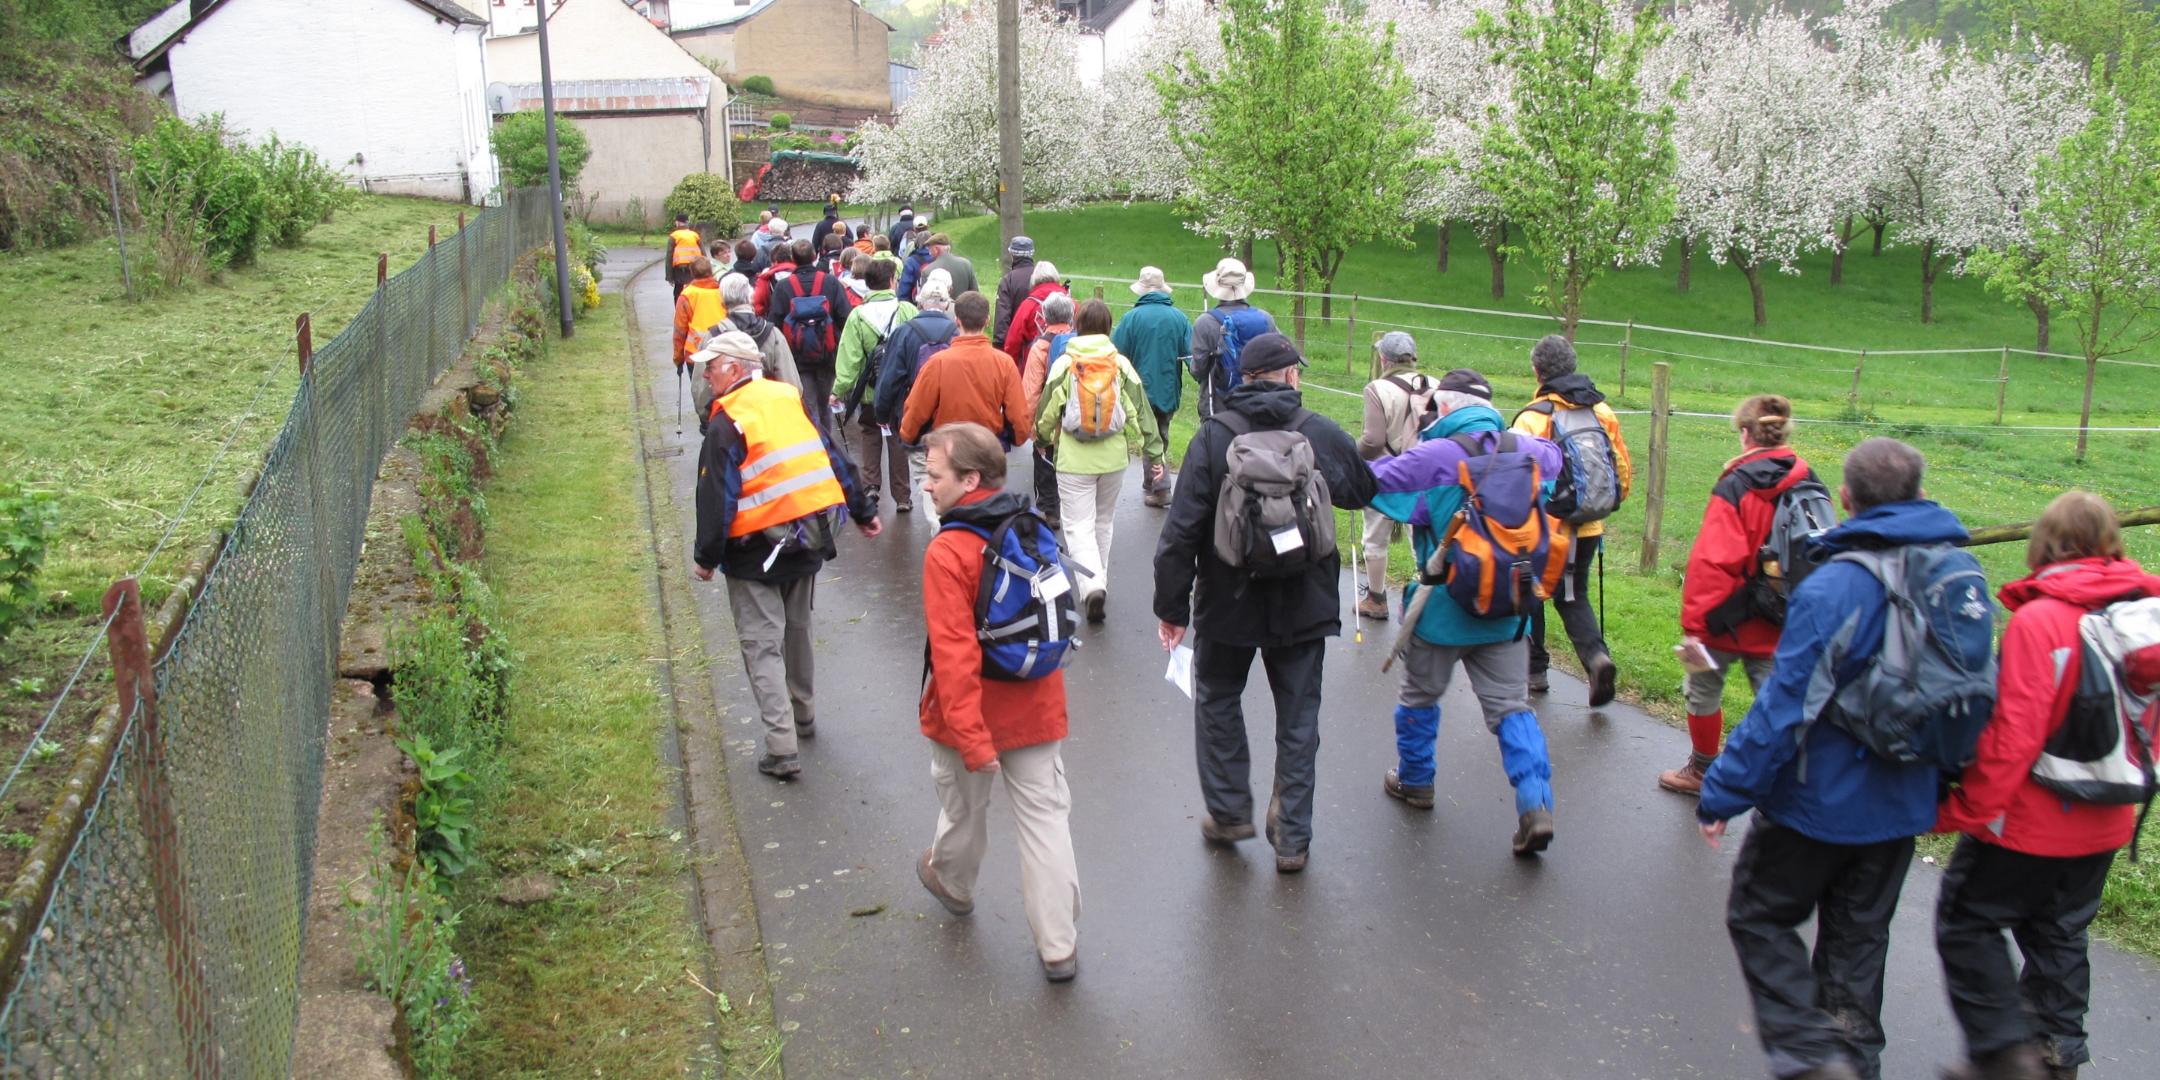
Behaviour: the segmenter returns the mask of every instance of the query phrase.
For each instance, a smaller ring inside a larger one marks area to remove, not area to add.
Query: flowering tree
[[[1688,59],[1657,65],[1686,80],[1687,92],[1675,105],[1674,139],[1678,158],[1675,226],[1684,244],[1698,238],[1713,261],[1737,267],[1749,282],[1755,326],[1767,324],[1762,271],[1766,265],[1795,275],[1802,250],[1836,244],[1833,225],[1853,183],[1845,156],[1846,124],[1833,59],[1816,41],[1806,21],[1773,9],[1735,31],[1724,0],[1713,0],[1690,9],[1678,19],[1667,50],[1685,49]]]
[[[1865,222],[1873,232],[1872,254],[1880,256],[1889,219],[1890,191],[1894,178],[1892,157],[1898,125],[1895,75],[1906,50],[1906,41],[1889,28],[1884,15],[1896,0],[1849,0],[1838,12],[1822,17],[1817,26],[1831,44],[1845,116],[1845,156],[1848,179],[1830,269],[1830,284],[1842,284],[1844,260],[1860,222]]]
[[[986,11],[964,11],[947,20],[915,56],[919,71],[914,92],[891,125],[865,124],[859,131],[858,155],[864,174],[848,194],[851,200],[868,202],[914,200],[994,206],[997,198],[996,20]],[[1022,176],[1026,202],[1037,205],[1067,205],[1094,194],[1104,186],[1093,134],[1101,127],[1100,100],[1076,76],[1078,29],[1045,7],[1021,13]]]
[[[1166,79],[1186,86],[1183,74],[1188,65],[1204,71],[1218,70],[1224,63],[1221,21],[1212,5],[1196,0],[1167,0],[1138,46],[1104,73],[1102,88],[1105,116],[1099,135],[1098,155],[1103,168],[1107,195],[1127,199],[1176,200],[1194,195],[1190,171],[1171,134],[1171,125],[1160,121],[1163,103],[1157,80]],[[1179,108],[1178,120],[1188,126],[1200,122],[1197,102],[1188,97]]]

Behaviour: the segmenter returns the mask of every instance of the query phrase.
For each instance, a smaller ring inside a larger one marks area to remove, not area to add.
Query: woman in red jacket
[[[2090,997],[2087,937],[2115,851],[2132,840],[2138,808],[2073,801],[2034,782],[2032,768],[2068,713],[2081,671],[2079,619],[2119,598],[2160,595],[2160,579],[2125,558],[2119,526],[2109,503],[2090,493],[2072,491],[2055,498],[2034,526],[2026,557],[2033,574],[2003,586],[1998,597],[2012,613],[2002,640],[1995,712],[1980,738],[1976,757],[1940,809],[1936,831],[1962,833],[1941,884],[1935,932],[1952,1008],[1964,1033],[1971,1066],[1945,1076],[2073,1078],[2088,1056],[2083,1021]],[[2023,956],[2023,975],[2014,967],[2002,936],[2009,929]]]
[[[1700,794],[1703,774],[1719,752],[1724,729],[1722,698],[1728,669],[1739,663],[1753,686],[1759,688],[1770,672],[1782,628],[1753,614],[1744,602],[1743,586],[1759,571],[1758,552],[1769,536],[1779,496],[1813,475],[1808,465],[1788,445],[1792,413],[1791,403],[1781,395],[1765,394],[1746,398],[1732,414],[1743,452],[1725,465],[1710,497],[1684,572],[1681,625],[1687,641],[1701,644],[1714,665],[1710,670],[1687,674],[1685,692],[1692,751],[1687,764],[1658,776],[1660,788],[1689,796]]]

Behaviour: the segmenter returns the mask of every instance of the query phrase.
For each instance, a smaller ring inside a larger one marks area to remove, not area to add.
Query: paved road
[[[949,918],[917,884],[912,867],[936,819],[927,750],[913,714],[921,652],[917,569],[930,529],[920,515],[896,518],[876,541],[848,532],[817,593],[819,738],[804,745],[804,778],[786,786],[755,774],[756,726],[735,664],[715,674],[733,787],[792,1074],[805,1077],[1126,1076],[1749,1077],[1763,1074],[1744,993],[1721,921],[1735,843],[1719,854],[1700,843],[1687,801],[1656,791],[1653,774],[1683,759],[1685,736],[1630,707],[1587,711],[1581,684],[1559,679],[1540,711],[1555,763],[1558,839],[1543,859],[1511,858],[1512,803],[1494,746],[1462,686],[1445,701],[1436,811],[1416,813],[1382,796],[1379,777],[1392,763],[1393,679],[1378,672],[1384,635],[1339,639],[1329,652],[1312,866],[1300,877],[1278,877],[1264,843],[1221,854],[1200,844],[1189,702],[1164,679],[1149,606],[1149,564],[1160,513],[1138,505],[1136,475],[1118,512],[1110,613],[1068,675],[1074,720],[1066,752],[1084,897],[1080,979],[1060,988],[1043,983],[1021,909],[1008,817],[999,810],[973,917]],[[1894,933],[1888,1077],[1928,1079],[1958,1051],[1930,939],[1937,871],[1915,867]],[[2091,1028],[2099,1078],[2160,1076],[2160,967],[2099,947]],[[659,401],[668,402],[666,284],[649,274],[636,291]],[[721,586],[696,591],[711,654],[737,656]],[[1271,713],[1258,677],[1246,703],[1255,728],[1254,777],[1271,776]],[[689,433],[672,475],[686,515],[695,453]]]

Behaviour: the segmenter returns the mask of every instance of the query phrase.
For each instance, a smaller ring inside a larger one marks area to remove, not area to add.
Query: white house
[[[1089,86],[1099,85],[1106,70],[1132,53],[1151,28],[1155,18],[1161,13],[1165,0],[1056,0],[1057,9],[1080,24],[1082,38],[1076,62],[1076,75]]]
[[[274,132],[283,140],[307,145],[364,190],[483,202],[500,186],[491,144],[486,92],[485,19],[452,0],[347,0],[303,5],[287,0],[179,0],[139,26],[124,43],[138,73],[138,84],[189,119],[222,112],[230,127],[258,139]]]

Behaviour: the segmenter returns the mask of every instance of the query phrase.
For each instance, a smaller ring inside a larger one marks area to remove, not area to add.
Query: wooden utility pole
[[[999,146],[999,196],[997,209],[1001,231],[1000,266],[1006,265],[1004,253],[1015,236],[1023,235],[1019,62],[1019,0],[997,0],[998,55],[997,60],[998,84],[997,111]]]

